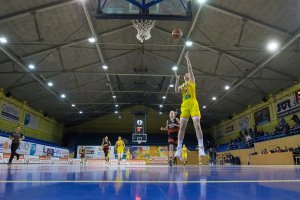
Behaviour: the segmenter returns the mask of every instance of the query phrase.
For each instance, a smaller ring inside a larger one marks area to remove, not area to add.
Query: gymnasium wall
[[[232,150],[224,152],[219,152],[216,154],[220,155],[229,153],[233,155],[235,157],[239,157],[242,165],[247,165],[250,160],[250,154],[256,152],[261,155],[262,150],[266,149],[269,151],[274,149],[279,146],[280,148],[284,149],[285,145],[289,148],[297,148],[300,144],[300,135],[294,135],[296,136],[291,136],[262,142],[259,142],[254,144],[254,148],[248,149],[242,149]],[[285,159],[285,156],[281,157]],[[265,160],[265,157],[261,158]]]
[[[198,151],[193,151],[193,150],[189,152],[188,151],[187,164],[188,165],[199,165],[200,162],[202,166],[203,165],[208,165],[209,163],[209,156],[207,155],[204,157],[199,157],[198,155]],[[183,165],[184,163],[178,159],[177,160],[177,165]]]
[[[294,135],[296,136],[292,136],[276,139],[271,140],[257,143],[254,144],[254,148],[256,152],[261,153],[262,151],[262,150],[266,149],[269,151],[274,149],[279,146],[283,150],[286,145],[288,148],[297,148],[300,144],[300,135]]]
[[[129,142],[125,145],[137,145],[137,143],[132,143],[132,134],[115,134],[93,133],[88,134],[82,133],[66,133],[63,140],[64,142],[63,146],[67,146],[70,148],[74,149],[79,145],[99,145],[102,143],[102,139],[106,136],[108,136],[110,141],[111,141],[112,145],[115,145],[116,140],[119,135],[123,138]],[[168,145],[167,141],[168,137],[166,132],[162,132],[159,134],[148,134],[148,136],[147,143],[142,143],[141,145],[151,146],[152,145],[164,146]],[[185,136],[184,143],[191,147],[191,151],[195,150],[197,144],[197,140],[195,134],[188,134]]]
[[[26,102],[22,102],[11,97],[6,97],[3,91],[4,90],[0,90],[0,112],[1,110],[0,117],[0,129],[6,131],[10,131],[8,132],[14,131],[16,126],[20,125],[22,128],[21,132],[27,136],[59,144],[61,144],[62,139],[64,131],[64,126],[53,119],[44,116],[42,113],[35,110],[30,107]]]
[[[239,150],[234,150],[223,152],[216,153],[219,155],[219,156],[228,154],[229,153],[233,155],[235,157],[239,157],[240,159],[241,165],[248,165],[248,163],[250,160],[250,154],[255,152],[254,151],[253,149],[237,149]]]
[[[234,114],[232,120],[226,120],[222,121],[219,125],[213,127],[210,131],[213,135],[217,144],[221,144],[229,142],[230,139],[235,139],[238,135],[240,130],[247,129],[251,127],[252,129],[255,125],[255,115],[257,120],[260,113],[261,114],[266,113],[268,108],[270,115],[270,119],[267,123],[262,121],[260,125],[257,125],[258,130],[260,130],[271,133],[274,132],[274,127],[278,125],[281,114],[278,113],[278,105],[281,104],[287,100],[290,100],[295,97],[295,93],[300,90],[300,84],[298,84],[281,92],[276,95],[270,95],[270,96],[267,102],[262,102],[256,105],[249,106],[246,110],[238,114]],[[295,125],[291,118],[293,114],[288,114],[284,116],[286,121],[291,127]],[[300,117],[300,111],[299,113],[300,104],[297,104],[297,106],[290,109],[291,110],[299,110],[295,113]],[[284,110],[282,108],[281,112]],[[293,104],[293,102],[290,103]]]
[[[77,133],[81,134],[84,133],[115,134],[131,134],[133,131],[133,126],[135,118],[134,119],[133,111],[129,108],[121,109],[121,114],[122,118],[119,120],[118,115],[114,114],[108,114],[87,122],[74,126],[66,128],[66,132],[75,134]],[[160,131],[160,127],[166,125],[166,122],[169,118],[169,111],[165,111],[160,115],[156,109],[151,108],[147,111],[146,122],[146,134],[157,134],[161,135],[163,131]],[[194,128],[190,119],[187,129],[187,133],[194,133]]]

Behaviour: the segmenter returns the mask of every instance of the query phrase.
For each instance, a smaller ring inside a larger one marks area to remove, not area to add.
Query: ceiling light
[[[106,69],[107,71],[108,67],[107,65],[103,65],[102,67],[105,71]]]
[[[32,70],[35,69],[35,65],[31,64],[30,65],[29,63],[28,68]]]
[[[114,99],[116,99],[116,96],[114,95],[111,97]]]
[[[115,111],[116,115],[118,112],[119,111]]]
[[[170,87],[173,88],[175,86],[172,84],[170,84]]]
[[[115,107],[119,107],[119,105],[115,105]]]
[[[214,95],[214,97],[212,97],[212,100],[215,101],[217,99]]]
[[[70,105],[73,107],[75,107],[75,104]]]
[[[278,50],[279,46],[279,43],[275,41],[270,41],[267,45],[267,49],[271,52],[273,52],[277,50]]]
[[[87,40],[91,43],[95,43],[96,41],[97,40],[93,37],[91,37]]]
[[[229,90],[230,88],[229,84],[228,86],[227,84],[224,88],[225,90]]]
[[[62,97],[60,98],[66,98],[66,95],[64,94],[59,95]]]
[[[178,69],[178,67],[177,66],[173,66],[172,69],[173,71],[177,71]]]
[[[123,118],[121,117],[123,116],[119,116],[119,119]]]
[[[164,107],[162,106],[164,105],[159,105],[160,108]]]
[[[205,109],[207,108],[205,104],[202,108]]]
[[[84,112],[80,111],[79,110],[79,114],[82,114]]]
[[[163,112],[159,112],[160,116],[162,113]]]
[[[50,87],[52,87],[53,86],[53,82],[50,81],[46,84]]]
[[[4,44],[8,42],[6,38],[4,37],[0,37],[0,43]]]
[[[166,99],[166,96],[161,97],[164,99]]]
[[[202,4],[206,2],[206,0],[197,0],[198,2],[198,3]]]
[[[193,42],[191,41],[186,41],[185,45],[188,47],[191,47],[193,44]]]

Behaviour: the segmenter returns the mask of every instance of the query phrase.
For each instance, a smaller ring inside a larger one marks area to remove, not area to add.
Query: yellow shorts
[[[123,154],[124,152],[124,150],[117,150],[118,155],[119,154]]]
[[[197,100],[184,100],[181,105],[181,113],[180,118],[187,118],[194,117],[196,116],[201,117],[201,115],[199,107]]]
[[[182,156],[183,159],[186,159],[187,158],[187,154],[183,153]]]

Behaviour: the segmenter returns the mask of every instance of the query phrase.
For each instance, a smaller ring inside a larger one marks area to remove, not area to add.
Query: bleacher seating
[[[249,146],[253,146],[254,143],[270,140],[275,139],[281,138],[289,136],[296,135],[300,134],[300,128],[296,128],[298,129],[292,129],[290,130],[286,133],[280,132],[274,133],[270,133],[263,136],[259,136],[255,138],[252,138],[248,143],[244,142],[237,142],[235,147],[230,147],[229,149],[229,143],[219,145],[217,148],[217,152],[222,152],[230,150],[234,150],[241,149],[249,148]]]
[[[68,149],[68,150],[70,149],[66,148],[54,143],[45,141],[38,139],[33,138],[31,137],[25,136],[25,137],[24,141],[38,144],[43,145],[44,145],[57,148]],[[5,130],[0,130],[0,136],[5,137],[9,137],[11,133],[12,132],[3,131]]]

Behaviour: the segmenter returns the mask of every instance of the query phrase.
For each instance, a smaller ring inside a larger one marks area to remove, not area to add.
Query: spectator
[[[250,135],[248,133],[245,137],[245,142],[248,148],[249,146],[250,148],[250,140],[252,139]]]
[[[265,149],[264,149],[261,154],[268,154],[268,151]]]
[[[285,134],[290,130],[290,126],[288,124],[283,117],[282,119],[281,117],[279,124],[279,130],[284,132]]]
[[[243,135],[244,138],[247,134],[248,136],[248,132],[245,128]]]
[[[299,153],[300,153],[300,146],[298,145],[297,144],[297,148],[294,149],[294,152]]]
[[[245,141],[248,142],[252,139],[250,135],[248,133],[245,138]]]
[[[234,147],[234,143],[233,139],[230,139],[230,144],[229,142],[228,150],[232,149]]]
[[[284,152],[278,145],[276,153],[277,152]]]
[[[228,153],[226,159],[227,162],[225,163],[229,164],[233,164],[233,160],[234,162],[233,158],[234,158],[232,154],[230,153]]]
[[[258,135],[258,131],[256,126],[254,126],[254,134],[256,138]]]
[[[269,151],[268,150],[268,154],[271,154],[273,152]]]
[[[249,128],[249,134],[251,138],[255,138],[255,135],[252,129],[253,128]]]
[[[224,165],[225,159],[225,155],[223,154],[221,154],[220,159],[220,163],[219,161],[220,165]]]
[[[240,131],[239,134],[238,140],[241,141],[245,140],[244,139],[244,135],[242,131]]]
[[[300,119],[299,118],[295,113],[292,118],[292,119],[295,123],[294,129],[295,128],[300,128]]]
[[[258,135],[259,137],[264,136],[264,132],[262,131],[258,131]]]

